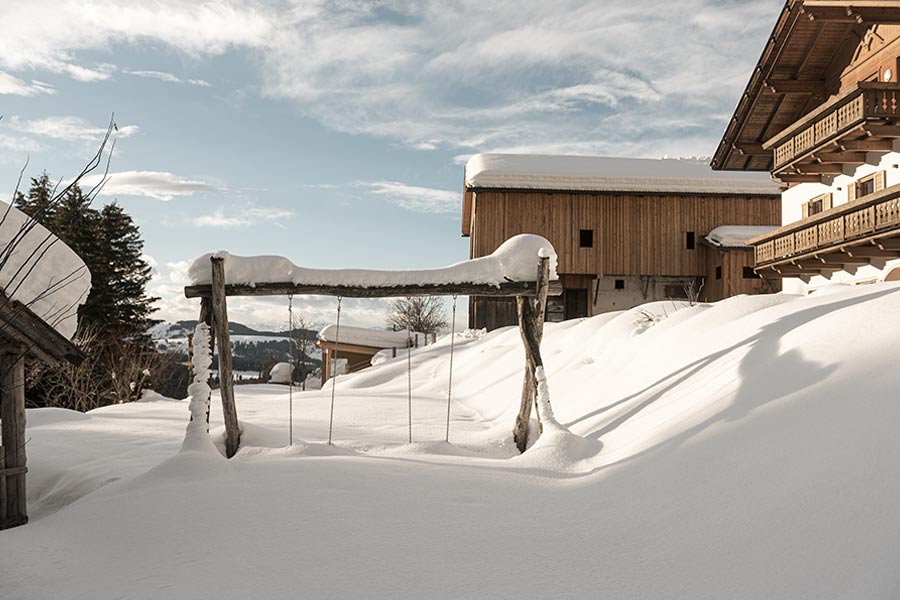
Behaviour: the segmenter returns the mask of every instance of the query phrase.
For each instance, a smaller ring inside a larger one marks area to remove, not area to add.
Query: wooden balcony
[[[900,184],[847,203],[749,240],[755,249],[755,271],[764,277],[810,277],[814,275],[829,275],[835,271],[850,270],[866,264],[879,264],[886,260],[900,257]]]
[[[842,94],[833,98],[766,142],[763,147],[774,152],[774,175],[786,183],[817,181],[824,175],[840,174],[844,165],[862,164],[865,160],[865,153],[875,151],[891,151],[893,139],[900,137],[900,83],[860,82]]]

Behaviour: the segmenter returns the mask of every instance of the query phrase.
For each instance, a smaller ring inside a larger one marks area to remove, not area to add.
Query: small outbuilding
[[[397,350],[424,345],[427,340],[426,334],[415,332],[375,330],[366,328],[343,326],[338,330],[337,326],[332,324],[325,327],[319,332],[316,344],[322,351],[322,384],[331,377],[332,362],[346,360],[345,372],[350,373],[358,371],[371,365],[372,357],[383,350],[391,350],[395,356]]]

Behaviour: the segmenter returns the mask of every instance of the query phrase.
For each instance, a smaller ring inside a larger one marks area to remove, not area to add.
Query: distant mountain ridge
[[[181,320],[174,323],[163,322],[153,327],[150,332],[154,340],[191,335],[198,322],[197,320]],[[236,335],[281,338],[290,336],[292,333],[286,330],[280,331],[270,331],[258,330],[243,324],[233,321],[229,323],[229,333]],[[314,338],[319,332],[315,330],[297,328],[294,332],[304,336],[308,335]]]

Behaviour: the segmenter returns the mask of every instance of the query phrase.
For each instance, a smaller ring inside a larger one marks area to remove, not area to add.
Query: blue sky
[[[0,193],[8,195],[27,156],[29,177],[45,169],[56,178],[74,175],[93,152],[112,112],[120,130],[102,203],[117,199],[140,225],[156,272],[150,291],[161,297],[161,319],[194,318],[198,307],[181,297],[187,263],[198,255],[222,248],[236,254],[279,254],[310,267],[416,268],[446,265],[467,258],[468,242],[459,234],[463,163],[472,153],[496,151],[639,156],[705,156],[712,153],[783,3],[779,0],[502,1],[275,1],[221,0],[215,3],[160,0],[155,2],[35,0],[0,4],[0,115]],[[274,328],[286,321],[285,299],[233,301],[231,319]],[[383,301],[350,302],[347,323],[380,326],[386,313]],[[296,301],[309,320],[326,322],[333,317],[333,299],[304,298]]]

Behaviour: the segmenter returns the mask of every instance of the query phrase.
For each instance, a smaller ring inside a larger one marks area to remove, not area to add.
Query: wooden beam
[[[526,296],[535,296],[536,282],[508,282],[497,285],[464,283],[460,284],[435,284],[373,287],[364,287],[333,285],[311,285],[286,283],[264,283],[252,285],[227,284],[224,289],[225,296],[306,295],[322,295],[363,298],[401,297],[416,296],[443,296],[458,295],[503,297]],[[210,297],[212,285],[196,285],[184,287],[186,298]],[[562,284],[558,281],[551,281],[548,285],[548,295],[557,296],[562,295]]]
[[[877,245],[879,249],[887,251],[900,251],[900,239],[894,238],[888,239],[880,239],[873,242]]]
[[[796,266],[805,271],[837,271],[844,270],[844,266],[843,263],[826,263],[819,260],[801,260],[799,261],[791,261],[791,264]]]
[[[800,94],[821,96],[825,95],[825,80],[805,80],[783,79],[770,79],[765,82],[765,86],[769,88],[774,94]]]
[[[766,150],[761,143],[734,143],[732,146],[733,149],[742,155],[767,156],[771,156],[773,152],[772,150]]]
[[[5,513],[0,524],[0,530],[28,523],[26,495],[26,446],[25,431],[26,425],[24,359],[27,349],[23,344],[6,348],[0,356],[0,444],[4,449],[4,462],[0,465],[0,469],[13,469],[15,474],[0,474],[6,480],[5,491]]]
[[[816,175],[810,174],[806,175],[788,174],[779,174],[774,177],[786,184],[805,183],[821,183],[822,179],[821,175]]]
[[[226,455],[229,459],[236,453],[240,442],[240,430],[235,405],[232,360],[225,288],[224,258],[213,256],[211,260],[211,274],[212,278],[211,293],[211,305],[218,344],[218,358],[219,386],[226,434],[225,437]]]
[[[811,19],[827,22],[836,22],[860,24],[878,24],[893,25],[900,24],[900,6],[895,2],[887,2],[860,0],[835,2],[827,0],[805,0],[804,9]]]
[[[537,401],[537,384],[535,374],[536,368],[543,366],[540,350],[540,344],[542,340],[544,315],[546,309],[547,291],[549,280],[549,257],[541,256],[538,260],[538,272],[535,299],[522,296],[517,297],[517,308],[520,333],[525,347],[526,367],[519,412],[517,416],[512,436],[520,452],[524,452],[527,447],[529,425],[532,407]]]
[[[811,164],[809,165],[799,165],[795,167],[801,175],[817,174],[818,175],[826,174],[831,175],[840,175],[844,173],[840,165],[826,164]]]
[[[842,150],[847,151],[884,152],[890,152],[893,148],[893,144],[891,140],[878,140],[868,138],[859,140],[844,140],[837,142]]]
[[[866,152],[822,152],[814,155],[815,159],[821,163],[851,164],[853,165],[864,164],[866,161]]]
[[[900,258],[900,250],[893,251],[887,250],[883,250],[873,245],[868,245],[842,249],[842,251],[849,256],[856,258],[877,259],[889,259]]]
[[[900,126],[896,125],[883,125],[867,124],[864,128],[865,132],[870,136],[877,138],[900,138]]]
[[[83,361],[83,354],[75,345],[42,319],[29,308],[17,301],[10,299],[0,290],[0,335],[16,340],[25,346],[28,354],[32,355],[42,361],[52,364],[65,361],[78,365]]]

